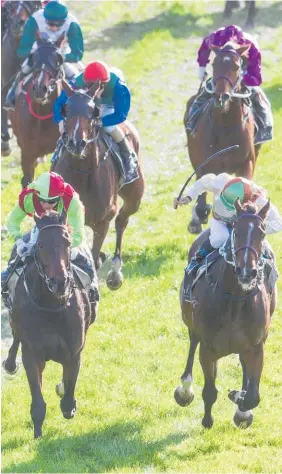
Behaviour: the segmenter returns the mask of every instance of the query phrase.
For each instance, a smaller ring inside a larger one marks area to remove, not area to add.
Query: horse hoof
[[[248,411],[242,412],[241,410],[237,409],[233,418],[234,423],[238,428],[245,429],[249,427],[252,424],[253,420],[253,415],[251,411],[250,410]]]
[[[188,226],[187,228],[188,232],[190,232],[192,234],[200,234],[202,231],[202,225],[200,224],[195,224],[191,222]]]
[[[64,384],[65,383],[61,382],[60,383],[56,385],[56,394],[61,398],[63,398],[65,392],[64,391]]]
[[[72,419],[74,417],[76,410],[75,406],[71,411],[67,412],[63,412],[63,415],[65,419]]]
[[[16,362],[14,370],[13,368],[9,369],[6,366],[7,359],[2,362],[2,366],[7,374],[13,376],[11,375],[15,375],[19,369],[20,365],[18,362]]]
[[[123,280],[123,276],[121,271],[118,272],[111,270],[108,274],[106,282],[109,289],[112,290],[117,290],[122,286]]]
[[[174,393],[174,397],[177,404],[182,407],[185,407],[191,404],[194,398],[194,393],[191,388],[189,392],[186,392],[184,391],[182,386],[178,386],[175,391]]]
[[[212,417],[210,416],[204,416],[202,420],[202,424],[204,428],[209,429],[213,426],[213,422],[214,422]]]

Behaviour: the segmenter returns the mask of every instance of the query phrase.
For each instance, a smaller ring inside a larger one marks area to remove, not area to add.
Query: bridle
[[[52,288],[50,284],[50,279],[44,271],[44,267],[40,258],[39,253],[39,236],[42,231],[48,228],[57,227],[65,229],[65,226],[60,224],[50,224],[41,228],[38,233],[36,245],[34,246],[33,255],[36,266],[40,275],[47,287],[49,291],[59,299],[64,300],[64,304],[58,308],[54,309],[44,306],[42,306],[35,302],[34,298],[32,296],[27,284],[26,275],[24,270],[24,285],[26,292],[34,305],[40,309],[40,310],[52,312],[59,312],[65,309],[73,290],[74,286],[74,278],[71,270],[71,266],[70,257],[67,267],[66,289],[64,294],[59,296],[56,293]]]
[[[235,50],[233,51],[229,51],[230,52],[238,57],[240,61],[240,73],[237,78],[234,84],[232,82],[227,76],[218,76],[214,79],[213,79],[209,82],[206,81],[204,86],[206,91],[210,94],[214,94],[215,90],[216,82],[221,79],[225,80],[229,83],[231,87],[230,98],[234,97],[239,98],[249,98],[253,92],[249,91],[248,91],[244,93],[236,92],[237,89],[241,82],[243,74],[242,73],[242,69],[243,59],[237,54]],[[220,55],[222,53],[227,53],[228,51],[220,51]]]
[[[42,63],[34,67],[32,72],[33,76],[32,85],[34,87],[38,86],[41,75],[46,71],[50,77],[48,81],[48,85],[44,100],[45,104],[49,98],[56,88],[58,81],[64,78],[64,72],[61,64],[58,69],[57,69],[49,63],[47,61],[46,63]],[[51,45],[41,45],[35,50],[33,54],[38,53],[41,49],[45,48],[49,48],[57,53],[60,58],[60,53],[55,45],[49,44]],[[35,81],[34,76],[39,73],[39,75]]]
[[[228,239],[219,250],[219,253],[223,256],[225,261],[235,267],[236,267],[236,256],[238,252],[245,249],[251,251],[255,255],[256,263],[258,267],[264,266],[264,260],[261,255],[259,255],[257,251],[254,247],[247,244],[239,247],[235,249],[235,227],[237,222],[241,219],[246,217],[258,219],[264,226],[263,220],[258,214],[246,213],[238,217],[236,221],[234,222],[229,241]],[[228,252],[229,254],[228,245],[230,240],[231,252],[232,259],[231,261],[227,259]]]

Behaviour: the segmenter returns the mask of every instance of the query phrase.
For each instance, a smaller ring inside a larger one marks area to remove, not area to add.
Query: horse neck
[[[222,257],[220,260],[221,267],[219,272],[217,268],[217,271],[220,276],[218,282],[220,287],[224,293],[237,297],[242,297],[246,295],[242,288],[239,284],[234,270],[234,266],[231,264],[226,262]],[[227,259],[230,263],[232,261],[232,257],[231,250],[227,252]]]

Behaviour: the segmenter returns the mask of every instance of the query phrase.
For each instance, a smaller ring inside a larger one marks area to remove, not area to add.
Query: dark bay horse
[[[181,379],[182,385],[175,390],[175,399],[180,406],[188,406],[195,397],[192,388],[192,373],[195,351],[200,342],[200,359],[205,381],[202,393],[205,407],[205,411],[202,423],[204,427],[209,428],[213,425],[211,410],[217,398],[217,391],[215,384],[217,369],[217,360],[232,353],[238,353],[243,371],[242,391],[230,391],[229,397],[238,407],[233,420],[237,426],[246,427],[252,423],[253,417],[251,410],[260,403],[259,385],[263,367],[264,343],[267,338],[272,315],[275,309],[277,300],[276,286],[272,292],[269,288],[263,261],[265,229],[265,221],[269,208],[269,201],[258,213],[252,205],[246,205],[242,208],[237,199],[236,203],[237,219],[234,224],[229,242],[222,251],[222,255],[210,268],[207,276],[202,276],[194,286],[192,303],[184,302],[183,283],[179,294],[183,321],[188,328],[190,343],[189,353],[186,367]],[[189,260],[208,235],[209,229],[196,238],[189,252]]]
[[[9,374],[13,373],[17,370],[16,361],[17,352],[20,342],[22,347],[22,358],[29,384],[32,398],[31,409],[31,415],[34,426],[34,438],[42,436],[42,427],[46,412],[46,404],[42,395],[42,374],[47,360],[52,360],[63,365],[63,382],[57,385],[56,389],[58,395],[62,396],[60,404],[63,416],[68,419],[74,416],[76,409],[76,401],[74,397],[75,388],[80,366],[81,353],[85,343],[86,334],[91,322],[95,320],[98,309],[98,303],[90,305],[88,295],[75,281],[70,265],[70,249],[71,241],[66,222],[66,215],[60,215],[54,211],[50,211],[40,219],[36,217],[36,222],[39,232],[33,259],[27,265],[19,278],[16,288],[10,318],[10,322],[14,339],[7,358],[2,365]]]
[[[32,76],[25,87],[26,90],[21,90],[16,100],[16,106],[15,111],[8,112],[10,117],[14,134],[16,135],[18,144],[21,150],[21,164],[23,172],[22,184],[23,188],[33,180],[36,162],[38,158],[50,153],[55,149],[56,143],[59,136],[58,126],[53,119],[53,105],[55,100],[61,92],[61,80],[63,76],[63,57],[58,49],[63,41],[65,36],[61,36],[54,44],[48,42],[42,39],[37,39],[38,46],[32,55],[32,65],[33,69]]]
[[[109,228],[110,222],[117,214],[115,221],[116,237],[116,247],[107,278],[107,284],[110,289],[118,289],[122,284],[123,279],[122,272],[122,255],[121,251],[123,234],[127,226],[130,216],[138,211],[144,191],[144,181],[139,150],[139,139],[137,131],[129,122],[125,122],[122,126],[138,156],[139,164],[139,179],[120,188],[120,175],[109,149],[102,139],[102,130],[93,118],[93,112],[95,105],[94,100],[87,94],[81,91],[75,93],[65,84],[65,90],[69,97],[66,107],[66,132],[64,136],[65,147],[59,159],[53,167],[52,170],[62,175],[66,182],[70,183],[79,194],[85,207],[86,219],[86,224],[92,228],[94,237],[92,252],[96,268],[101,266],[101,249]],[[118,213],[118,195],[124,201]]]
[[[6,25],[2,25],[2,33],[5,29],[2,40],[1,49],[1,155],[6,156],[10,155],[11,150],[9,142],[10,138],[8,127],[8,118],[7,111],[2,107],[5,103],[7,93],[18,71],[19,71],[21,62],[17,55],[17,51],[23,31],[24,26],[27,20],[37,9],[41,8],[41,1],[14,1],[10,1],[5,8],[7,9],[7,13],[5,21]]]
[[[254,145],[254,139],[255,127],[253,117],[245,101],[249,100],[249,92],[241,89],[243,59],[249,47],[232,44],[231,51],[225,50],[226,45],[222,48],[214,46],[213,50],[215,57],[212,65],[213,69],[213,76],[211,82],[206,82],[205,87],[210,94],[210,98],[206,103],[205,109],[200,116],[196,130],[193,134],[186,127],[190,108],[196,96],[192,96],[187,103],[184,119],[188,142],[188,149],[190,160],[194,170],[212,154],[218,151],[233,145],[239,145],[239,148],[233,150],[212,161],[196,173],[197,180],[207,173],[219,174],[223,172],[251,179],[253,175],[257,158],[261,145]],[[206,223],[210,212],[210,207],[206,202],[206,192],[198,198],[197,203],[192,212],[192,219],[187,229],[192,233],[200,233],[202,229],[202,223]]]

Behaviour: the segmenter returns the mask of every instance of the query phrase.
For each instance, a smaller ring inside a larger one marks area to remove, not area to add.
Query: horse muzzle
[[[224,108],[230,101],[232,97],[231,93],[227,92],[220,94],[215,94],[215,97],[214,104],[216,108]]]
[[[239,283],[243,290],[247,291],[255,287],[256,286],[258,273],[256,268],[244,268],[236,267],[236,273],[238,280]]]
[[[66,146],[67,150],[73,155],[82,159],[84,158],[84,153],[86,146],[86,140],[75,141],[72,139],[68,139]]]

